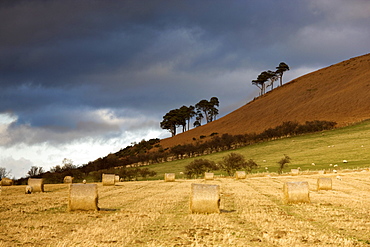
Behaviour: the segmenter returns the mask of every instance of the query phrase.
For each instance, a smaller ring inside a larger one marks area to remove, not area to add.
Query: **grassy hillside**
[[[171,147],[180,144],[193,142],[193,138],[199,139],[201,135],[208,136],[215,132],[222,134],[227,133],[232,135],[250,133],[254,132],[259,133],[268,128],[272,128],[281,124],[287,121],[296,121],[300,123],[307,121],[319,120],[334,121],[338,123],[338,126],[344,126],[368,119],[370,115],[370,54],[356,57],[305,75],[283,85],[252,101],[229,114],[211,123],[201,126],[167,139],[161,140],[162,147]],[[295,66],[291,65],[293,71]],[[222,98],[220,102],[222,105]]]
[[[370,167],[370,120],[366,120],[358,124],[318,133],[292,137],[261,143],[233,150],[197,157],[211,160],[218,162],[225,156],[232,152],[236,152],[244,155],[246,159],[252,159],[262,167],[254,172],[266,172],[266,166],[269,172],[276,172],[278,167],[277,163],[285,154],[291,157],[291,163],[285,170],[287,173],[292,168],[300,167],[301,171],[308,170],[318,170],[325,169],[327,170],[363,167]],[[189,158],[187,159],[174,161],[148,166],[151,169],[156,170],[157,176],[153,179],[162,179],[165,172],[175,172],[179,178],[183,176],[178,173],[183,172],[185,166],[196,158]],[[342,161],[347,159],[348,163]],[[221,172],[215,172],[217,175]],[[315,166],[311,165],[315,162]],[[338,167],[333,166],[338,165]]]

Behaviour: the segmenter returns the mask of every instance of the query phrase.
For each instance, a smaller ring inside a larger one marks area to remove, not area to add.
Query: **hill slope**
[[[277,126],[286,121],[297,121],[302,124],[306,121],[319,120],[335,121],[339,126],[343,126],[370,118],[370,54],[368,54],[347,60],[300,77],[252,101],[229,114],[215,121],[170,138],[161,140],[162,147],[170,147],[179,144],[189,143],[193,142],[193,138],[199,139],[201,135],[208,136],[215,132],[220,134],[228,133],[232,135],[250,133],[254,132],[259,133],[268,128]]]

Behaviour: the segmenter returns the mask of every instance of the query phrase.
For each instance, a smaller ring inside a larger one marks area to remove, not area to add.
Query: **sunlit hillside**
[[[235,135],[255,132],[259,133],[270,127],[275,127],[285,121],[297,121],[303,124],[305,121],[320,120],[335,121],[339,126],[343,126],[370,118],[370,54],[362,55],[319,70],[295,79],[252,101],[229,114],[215,121],[210,123],[161,141],[162,147],[169,147],[180,144],[193,142],[193,138],[199,139],[201,135],[208,136],[215,132],[220,134],[227,133]]]

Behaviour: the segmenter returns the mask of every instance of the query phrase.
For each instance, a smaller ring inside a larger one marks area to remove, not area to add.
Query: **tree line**
[[[281,62],[278,67],[277,66],[275,71],[273,71],[269,70],[261,72],[258,76],[256,80],[252,80],[252,84],[257,86],[260,90],[260,96],[264,94],[266,92],[266,88],[271,86],[271,90],[275,89],[274,88],[274,82],[278,80],[280,80],[280,86],[282,86],[283,82],[283,74],[290,69],[288,65],[286,63],[282,62]]]
[[[144,179],[155,176],[156,172],[149,169],[132,165],[132,162],[138,161],[134,159],[128,159],[121,162],[116,154],[110,154],[104,158],[100,158],[85,165],[81,166],[73,165],[73,161],[69,159],[65,159],[62,161],[62,165],[57,165],[50,168],[50,171],[45,172],[42,167],[32,166],[25,177],[15,180],[15,184],[27,184],[28,178],[43,178],[45,183],[51,184],[56,183],[63,183],[64,177],[66,176],[70,176],[74,178],[73,182],[82,182],[82,180],[88,178],[90,182],[101,182],[103,173],[114,174],[119,175],[122,180],[137,180],[140,178]],[[3,178],[10,174],[4,168],[0,167],[0,172],[4,171]],[[128,168],[125,166],[130,166],[131,164],[133,168]],[[147,143],[153,143],[152,139],[151,141]]]
[[[147,141],[143,140],[138,143],[133,143],[117,152],[90,162],[81,166],[74,166],[71,160],[63,159],[62,166],[58,165],[51,168],[49,172],[44,172],[42,167],[31,167],[28,173],[28,177],[35,177],[44,178],[46,183],[61,183],[66,175],[74,177],[76,181],[81,181],[86,177],[90,177],[94,182],[101,181],[101,173],[112,173],[117,174],[125,180],[129,180],[148,177],[155,176],[154,172],[141,166],[190,157],[196,157],[208,154],[237,148],[279,138],[332,129],[336,126],[336,122],[314,120],[316,121],[306,121],[303,125],[297,122],[291,121],[284,122],[280,125],[273,128],[269,128],[258,134],[254,133],[248,134],[231,135],[226,133],[221,135],[215,133],[203,138],[195,139],[194,143],[179,145],[169,148],[164,148],[159,145],[160,139],[151,139]],[[22,178],[15,181],[15,184],[26,184],[28,178]],[[5,169],[1,169],[3,176],[8,174]],[[247,164],[254,165],[251,161]]]
[[[169,131],[174,136],[176,135],[176,131],[178,127],[182,127],[183,132],[190,129],[190,125],[191,119],[195,117],[195,120],[192,126],[196,127],[201,126],[204,118],[207,123],[211,122],[216,119],[216,115],[217,116],[219,112],[217,108],[219,105],[219,101],[217,97],[212,97],[209,101],[205,99],[198,102],[195,106],[191,105],[189,107],[184,105],[180,108],[171,110],[163,116],[163,120],[164,121],[160,122],[160,127]]]
[[[169,149],[169,154],[173,156],[176,159],[181,159],[185,157],[191,157],[222,151],[229,150],[261,142],[277,139],[279,138],[315,132],[332,129],[336,126],[336,122],[314,120],[316,121],[306,121],[304,125],[294,121],[290,121],[284,122],[280,125],[274,128],[269,128],[259,134],[254,133],[248,134],[242,134],[236,135],[224,134],[220,136],[216,133],[211,134],[208,140],[203,142],[198,142],[194,144],[184,144],[175,146]]]
[[[269,128],[258,134],[254,133],[234,135],[213,133],[205,138],[196,138],[194,143],[178,145],[168,148],[161,147],[159,143],[159,139],[152,139],[148,141],[143,140],[139,143],[127,147],[115,153],[88,163],[79,169],[82,172],[87,173],[100,170],[121,167],[131,169],[145,165],[160,163],[173,160],[182,159],[189,157],[196,157],[215,152],[229,150],[252,144],[284,137],[333,129],[337,122],[323,121],[314,120],[316,121],[308,121],[303,124],[299,124],[298,122],[288,121],[274,128]]]

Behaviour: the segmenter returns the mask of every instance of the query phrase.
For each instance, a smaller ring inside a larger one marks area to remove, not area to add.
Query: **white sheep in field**
[[[315,166],[315,163],[311,163],[312,166]]]
[[[336,165],[335,163],[334,167],[338,167],[337,163]]]
[[[338,175],[338,176],[335,177],[339,180],[342,180],[341,176]]]
[[[343,160],[343,163],[348,163],[348,161],[347,160]]]
[[[33,187],[29,185],[27,185],[25,189],[25,193],[27,194],[31,194],[33,191]]]

